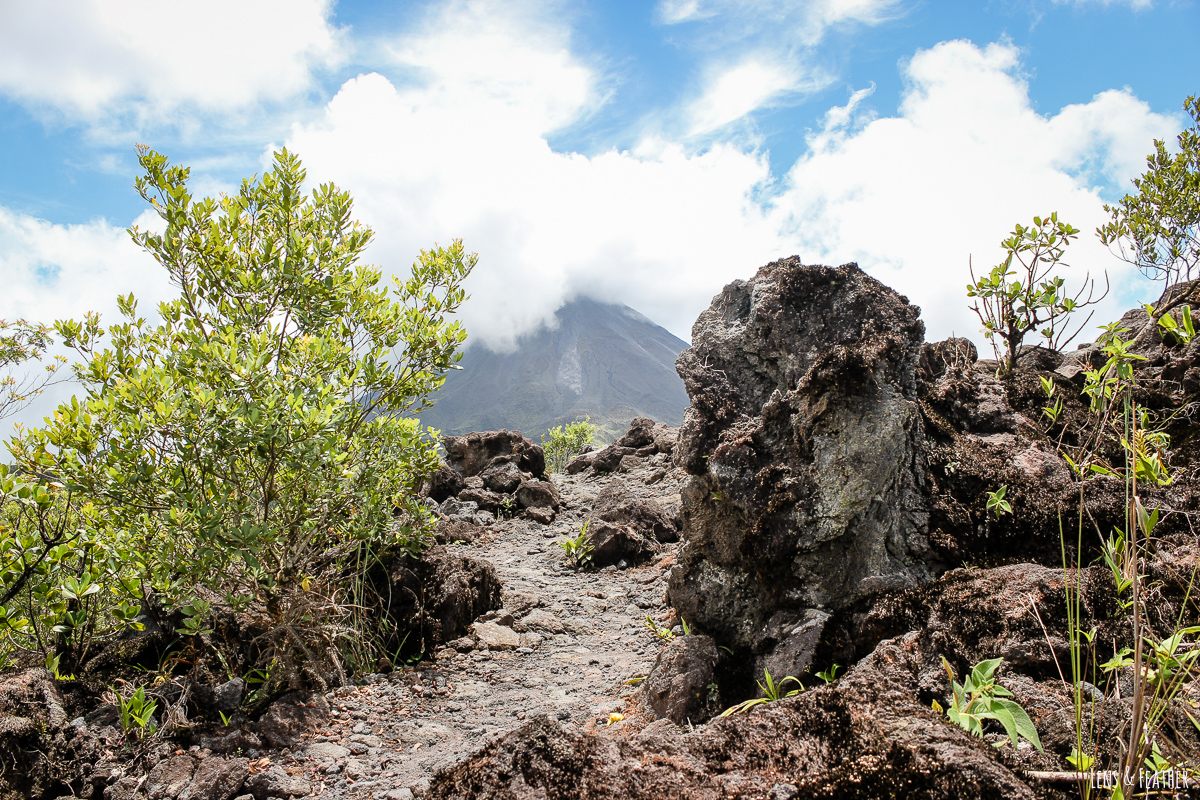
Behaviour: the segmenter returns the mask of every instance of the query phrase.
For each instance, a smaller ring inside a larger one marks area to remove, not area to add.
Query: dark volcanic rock
[[[635,531],[645,537],[652,537],[663,544],[678,541],[678,530],[674,521],[657,502],[639,497],[624,484],[611,483],[598,495],[592,512],[603,521],[628,525]]]
[[[656,423],[651,419],[640,417],[632,421],[628,430],[609,445],[599,450],[585,452],[568,463],[564,470],[569,474],[576,474],[588,469],[608,473],[628,470],[621,467],[632,457],[643,458],[661,453],[671,456],[677,443],[677,430],[662,423]]]
[[[462,636],[479,615],[501,606],[501,583],[494,566],[487,561],[451,553],[439,545],[424,552],[418,560],[408,557],[398,558],[390,568],[391,588],[387,613],[391,614],[401,629],[419,632],[413,639],[429,646],[444,643]]]
[[[68,724],[63,695],[48,670],[37,668],[4,676],[0,684],[0,799],[11,800],[21,798],[69,796],[74,794],[74,787],[81,788],[89,769],[99,755],[99,745],[89,733]]]
[[[841,681],[744,714],[722,719],[683,736],[649,734],[631,738],[590,735],[548,717],[539,717],[434,778],[428,796],[439,799],[537,798],[581,800],[618,797],[630,800],[735,796],[765,798],[1033,798],[1036,794],[1002,761],[996,749],[966,733],[919,703],[907,640],[886,643]]]
[[[658,718],[667,718],[680,725],[702,722],[720,710],[719,701],[710,687],[715,684],[716,667],[720,653],[715,643],[709,636],[689,635],[674,639],[659,654],[652,669],[642,684],[642,696],[646,704]]]
[[[544,476],[545,470],[544,454],[541,446],[524,437],[517,431],[500,430],[474,433],[456,437],[443,437],[447,466],[465,477],[478,476],[495,463],[511,460],[522,471],[537,476]]]
[[[631,564],[640,563],[653,556],[656,551],[653,540],[645,538],[629,526],[600,521],[591,523],[588,529],[588,540],[592,545],[592,562],[594,566],[599,567],[618,564],[621,560]]]
[[[545,508],[558,509],[561,504],[561,499],[557,488],[551,483],[547,481],[524,481],[516,488],[515,493],[516,500],[521,508]]]
[[[670,574],[670,599],[683,616],[729,645],[749,649],[763,662],[778,643],[768,624],[782,611],[801,619],[807,610],[838,606],[875,592],[918,584],[936,575],[926,538],[927,502],[924,496],[923,427],[917,403],[916,369],[922,350],[923,327],[918,309],[852,264],[837,268],[805,266],[793,257],[764,266],[752,281],[730,283],[693,328],[693,348],[681,354],[677,366],[693,401],[681,429],[675,459],[693,476],[683,494],[682,514],[687,534],[679,565]]]

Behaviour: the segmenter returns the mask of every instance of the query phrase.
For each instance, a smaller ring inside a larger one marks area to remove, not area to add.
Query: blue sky
[[[6,278],[0,316],[48,320],[94,309],[113,319],[117,292],[136,291],[145,307],[172,292],[161,270],[129,244],[124,227],[152,222],[133,190],[135,142],[144,142],[192,167],[196,192],[226,192],[267,163],[271,149],[285,144],[300,153],[313,179],[334,181],[354,194],[359,215],[379,233],[369,256],[388,271],[403,272],[420,247],[459,236],[481,256],[464,316],[474,339],[502,349],[578,294],[628,303],[686,339],[692,321],[724,284],[777,257],[798,253],[808,263],[857,262],[922,305],[930,339],[979,329],[966,307],[967,262],[991,264],[1012,224],[1055,210],[1085,232],[1070,251],[1071,275],[1107,270],[1116,288],[1104,312],[1115,313],[1154,290],[1093,240],[1104,202],[1118,199],[1141,170],[1154,138],[1172,139],[1183,125],[1182,101],[1200,88],[1200,4],[1195,0],[958,0],[684,0],[585,2],[328,2],[324,0],[220,0],[186,5],[137,0],[45,0],[37,3],[0,3],[0,273]]]

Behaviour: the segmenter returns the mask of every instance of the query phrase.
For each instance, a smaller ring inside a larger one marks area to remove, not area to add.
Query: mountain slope
[[[608,442],[625,429],[632,418],[643,415],[678,427],[690,401],[674,368],[675,357],[689,345],[627,306],[578,299],[557,311],[557,329],[543,328],[522,338],[516,351],[499,355],[482,346],[469,347],[460,363],[462,370],[450,373],[443,389],[435,395],[436,406],[421,415],[421,422],[453,436],[472,431],[501,429],[518,430],[535,440],[549,428],[587,417],[601,429],[599,438]]]

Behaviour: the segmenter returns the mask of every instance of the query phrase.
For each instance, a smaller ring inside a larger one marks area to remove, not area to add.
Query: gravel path
[[[610,714],[628,715],[633,709],[631,679],[647,674],[662,642],[646,628],[645,615],[665,623],[665,573],[673,562],[676,545],[665,545],[657,558],[638,568],[578,573],[564,566],[561,540],[577,533],[589,514],[593,500],[609,481],[626,481],[674,515],[679,503],[679,475],[646,469],[623,475],[589,477],[554,475],[565,504],[557,519],[548,526],[521,519],[496,521],[478,542],[450,547],[493,562],[502,579],[504,608],[480,618],[504,628],[508,638],[521,640],[515,649],[469,649],[462,640],[438,653],[433,662],[387,675],[371,675],[361,686],[338,689],[328,696],[334,717],[326,728],[305,736],[303,745],[274,763],[311,783],[313,797],[399,799],[422,795],[433,773],[466,758],[491,738],[512,730],[528,717],[549,712],[587,729],[610,724]]]

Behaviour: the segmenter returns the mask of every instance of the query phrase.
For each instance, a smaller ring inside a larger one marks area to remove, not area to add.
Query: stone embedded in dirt
[[[511,628],[492,622],[478,622],[471,627],[474,635],[481,644],[492,650],[510,650],[522,646],[521,636]]]
[[[679,725],[696,724],[704,721],[720,710],[719,701],[710,687],[715,684],[715,672],[720,653],[711,637],[700,635],[689,635],[676,638],[661,650],[650,672],[641,684],[641,697],[656,717],[669,719]]]
[[[312,789],[311,783],[300,777],[290,775],[278,766],[272,766],[268,769],[250,776],[245,782],[245,788],[249,790],[257,800],[269,800],[276,797],[282,800],[286,798],[301,797],[309,795]]]
[[[397,559],[390,567],[391,605],[389,612],[403,629],[419,630],[428,646],[440,644],[463,635],[474,620],[484,613],[500,606],[501,586],[494,566],[485,560],[453,553],[440,545],[425,551],[419,559],[406,556]]]
[[[678,529],[674,521],[656,501],[642,498],[623,484],[611,483],[598,494],[592,512],[603,521],[627,524],[636,532],[644,537],[652,537],[663,544],[678,541]]]
[[[216,687],[214,691],[213,704],[216,709],[227,713],[236,710],[241,703],[245,688],[244,679],[236,677]]]
[[[155,764],[147,776],[145,789],[148,800],[174,800],[191,781],[196,765],[196,760],[189,755],[177,755]]]
[[[323,695],[298,691],[288,693],[274,701],[262,717],[250,726],[255,734],[270,746],[280,748],[293,746],[302,733],[309,732],[329,718],[329,704]]]
[[[587,532],[587,539],[592,544],[591,561],[594,567],[603,567],[616,564],[622,561],[632,564],[642,563],[652,557],[656,551],[654,540],[644,537],[627,525],[598,521],[590,523]]]
[[[532,630],[540,630],[555,634],[565,632],[565,626],[562,620],[552,613],[541,609],[535,608],[519,620],[514,626],[514,630],[521,632]]]
[[[304,747],[303,754],[307,757],[322,764],[327,765],[349,756],[351,752],[348,748],[331,742],[318,742]]]
[[[671,572],[669,598],[682,615],[728,646],[748,648],[762,661],[778,643],[763,631],[777,611],[835,607],[878,591],[918,584],[933,577],[926,531],[928,515],[924,494],[923,429],[916,396],[916,372],[924,331],[917,308],[852,264],[836,268],[803,265],[794,257],[767,264],[751,281],[733,281],[696,320],[691,347],[676,363],[692,401],[679,434],[676,459],[692,476],[683,493],[682,514],[687,535],[679,563]]]
[[[531,508],[546,507],[557,510],[561,505],[561,497],[556,487],[548,481],[534,480],[522,481],[515,491],[515,496],[518,503],[522,508]]]
[[[463,518],[449,518],[438,521],[435,536],[439,544],[463,543],[470,544],[477,540],[484,530],[482,526]]]
[[[243,787],[246,779],[249,775],[248,759],[242,758],[226,759],[213,756],[199,761],[190,781],[174,800],[232,800]]]
[[[261,739],[252,732],[242,729],[236,729],[216,735],[200,735],[198,743],[202,749],[208,749],[215,753],[222,754],[261,749],[263,745]]]
[[[459,437],[447,436],[442,441],[446,456],[446,462],[449,467],[463,476],[477,476],[497,461],[511,461],[522,471],[537,476],[545,475],[545,462],[542,448],[516,431],[494,431],[471,433]]]
[[[526,509],[525,516],[530,519],[541,524],[550,524],[554,520],[556,515],[554,509],[547,507],[532,507]]]

